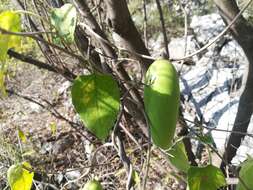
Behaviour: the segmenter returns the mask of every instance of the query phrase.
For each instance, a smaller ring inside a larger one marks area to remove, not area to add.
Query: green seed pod
[[[88,182],[87,182],[83,188],[80,190],[103,190],[102,185],[96,180],[92,180]]]
[[[153,142],[155,145],[163,149],[169,148],[174,135],[178,116],[179,104],[180,98],[179,81],[176,69],[174,67],[169,61],[164,59],[161,59],[154,62],[149,68],[146,74],[145,82],[144,95],[144,99],[145,111],[149,119],[150,124],[151,128],[151,134]]]

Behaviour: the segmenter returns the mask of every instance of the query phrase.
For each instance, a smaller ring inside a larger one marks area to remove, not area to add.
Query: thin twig
[[[146,165],[144,177],[143,182],[142,190],[146,190],[146,186],[148,178],[149,168],[150,164],[151,150],[151,131],[149,123],[150,123],[149,120],[148,116],[146,114],[144,110],[143,113],[143,114],[145,118],[148,128],[148,147],[147,152]]]
[[[184,47],[184,55],[185,57],[187,53],[188,39],[188,17],[187,12],[185,8],[182,4],[180,0],[179,0],[180,6],[183,12],[184,16],[184,42],[185,40]],[[180,74],[183,68],[183,64],[184,62],[182,59],[181,64],[178,72],[180,76]]]
[[[141,151],[142,149],[142,147],[141,146],[135,138],[127,129],[124,125],[120,123],[119,126],[120,124],[120,126],[126,134],[137,146]]]
[[[132,165],[129,158],[128,158],[126,153],[125,151],[124,144],[123,144],[119,129],[119,123],[123,114],[124,110],[124,105],[122,104],[121,108],[120,113],[116,122],[114,126],[114,129],[112,135],[112,143],[113,143],[115,148],[117,151],[122,162],[124,166],[127,171],[127,178],[126,189],[129,190],[133,187],[134,183],[133,178],[133,170]]]
[[[59,73],[65,78],[70,81],[74,81],[72,80],[76,78],[76,75],[72,73],[67,69],[64,70],[56,67],[57,66],[52,66],[39,60],[35,59],[30,56],[25,55],[17,52],[11,49],[10,48],[7,52],[7,53],[9,56],[22,61],[33,65],[41,69],[44,69],[58,74]]]
[[[253,138],[253,134],[249,133],[239,132],[241,131],[235,131],[223,129],[220,129],[208,127],[204,125],[201,125],[201,127],[202,127],[209,130],[214,131],[219,131],[228,133],[232,133],[236,134],[245,135]],[[186,121],[196,125],[199,125],[199,123],[197,123],[188,119],[184,118],[185,120]]]
[[[143,15],[144,19],[143,28],[143,32],[145,45],[148,49],[148,45],[147,32],[147,12],[146,8],[147,0],[143,0]]]
[[[166,29],[164,19],[162,8],[159,0],[156,0],[157,8],[159,13],[161,25],[162,27],[162,31],[164,39],[164,44],[166,55],[166,57],[170,57],[169,56],[168,41],[166,33]]]

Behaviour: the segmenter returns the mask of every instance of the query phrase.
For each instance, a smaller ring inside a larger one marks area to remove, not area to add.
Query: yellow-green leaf
[[[55,122],[51,122],[50,125],[49,124],[52,134],[52,135],[56,135],[57,127],[57,126]]]
[[[13,165],[8,169],[7,174],[7,179],[10,186],[11,190],[31,190],[34,173],[27,170],[28,169],[31,169],[31,165],[27,162],[22,162],[24,163],[21,163]],[[27,169],[25,169],[26,167]]]
[[[220,188],[221,187],[226,185],[226,181],[224,176],[222,172],[219,168],[216,167],[211,165],[210,165],[203,167],[199,167],[191,166],[189,170],[188,171],[188,186],[189,190],[216,190]]]
[[[135,184],[135,185],[139,185],[141,181],[140,177],[137,171],[134,170],[132,174],[132,178]]]
[[[3,70],[0,70],[0,97],[1,95],[6,96],[6,91],[4,81],[5,83],[5,74]]]
[[[18,135],[20,139],[23,143],[26,143],[27,139],[25,133],[20,129],[18,129]]]
[[[0,14],[0,27],[6,30],[14,32],[20,32],[21,30],[21,22],[20,15],[17,13],[13,11],[5,11]],[[7,53],[8,49],[13,48],[19,48],[21,45],[21,39],[19,36],[11,35],[5,35],[0,33],[0,61],[4,61],[7,57]]]

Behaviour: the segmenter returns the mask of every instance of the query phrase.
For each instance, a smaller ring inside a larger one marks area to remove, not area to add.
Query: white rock
[[[30,112],[31,113],[40,113],[42,109],[43,108],[39,105],[35,103],[31,102],[29,102]]]
[[[68,178],[70,180],[78,179],[81,175],[80,171],[76,170],[72,170],[72,171],[65,172],[67,173],[65,174],[66,178]]]
[[[62,183],[63,178],[64,180],[64,176],[61,172],[60,174],[57,174],[55,178],[56,178],[56,180],[59,184]]]
[[[52,143],[51,142],[47,142],[43,144],[40,151],[41,154],[45,154],[49,152],[51,152],[51,151],[53,147]]]
[[[58,94],[62,94],[63,93],[71,86],[71,82],[69,81],[65,81],[58,90]]]
[[[204,44],[208,41],[213,37],[219,34],[223,29],[225,25],[224,25],[223,21],[218,13],[214,13],[212,14],[201,16],[193,16],[192,19],[190,26],[194,31],[199,42],[203,43]]]
[[[170,55],[171,56],[169,57],[174,59],[183,57],[185,52],[185,48],[186,40],[183,38],[172,38],[170,43],[168,45]],[[193,36],[187,36],[187,46],[186,53],[187,55],[192,53],[197,50],[196,44],[194,43]]]

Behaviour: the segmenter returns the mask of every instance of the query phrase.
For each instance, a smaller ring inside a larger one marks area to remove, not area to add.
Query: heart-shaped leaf
[[[248,188],[252,188],[253,186],[253,159],[251,158],[248,159],[248,160],[243,163],[241,169],[239,173],[240,178],[243,180],[244,184],[243,186],[243,183],[239,181],[238,186],[237,184],[236,190],[248,190],[245,188],[245,184]]]
[[[21,28],[21,20],[19,14],[18,14],[13,11],[5,11],[0,14],[0,27],[6,30],[14,32],[20,32]],[[4,61],[7,57],[7,53],[8,49],[13,48],[19,48],[21,45],[21,39],[19,36],[11,35],[5,35],[0,33],[0,61]]]
[[[214,166],[210,165],[209,165],[205,167],[196,167],[192,166],[188,171],[188,186],[189,190],[216,190],[221,187],[226,185],[225,177],[220,169]]]
[[[13,165],[8,169],[7,174],[7,179],[9,184],[11,188],[11,190],[30,190],[32,186],[32,182],[34,174],[34,173],[27,170],[31,168],[30,164],[26,162],[22,162],[24,163],[21,163]],[[25,169],[26,168],[28,169]]]
[[[101,140],[103,140],[108,137],[110,131],[113,126],[118,114],[120,103],[120,96],[119,89],[115,80],[111,76],[107,75],[96,74],[92,74],[87,76],[80,76],[75,80],[71,90],[72,100],[75,109],[80,116],[86,127]]]
[[[77,17],[77,12],[75,8],[72,4],[68,3],[59,8],[54,8],[50,15],[51,22],[52,24],[55,28],[60,36],[65,39],[65,41],[69,43],[73,42],[74,38],[74,33],[76,25]],[[56,38],[55,41],[59,41],[61,40]]]

